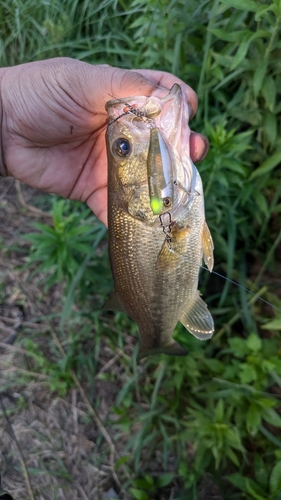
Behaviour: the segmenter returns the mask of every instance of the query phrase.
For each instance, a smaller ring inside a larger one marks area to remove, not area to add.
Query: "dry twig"
[[[30,212],[30,215],[39,217],[52,218],[52,216],[47,212],[45,212],[33,206],[28,204],[25,200],[22,193],[21,186],[20,182],[16,180],[15,183],[19,203],[26,209]]]
[[[12,425],[6,411],[2,397],[1,393],[0,396],[0,405],[2,409],[9,431],[10,434],[15,443],[18,450],[19,455],[21,464],[26,485],[30,500],[35,500],[31,486],[30,480],[24,457],[18,441],[13,429]]]

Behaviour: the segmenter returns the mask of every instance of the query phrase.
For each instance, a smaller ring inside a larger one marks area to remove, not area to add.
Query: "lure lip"
[[[153,96],[155,95],[145,96],[141,95],[118,98],[110,94],[109,95],[113,97],[114,97],[114,99],[108,100],[105,105],[106,112],[107,110],[108,112],[108,108],[117,104],[125,104],[130,107],[134,106],[128,102],[136,100],[139,102],[150,100],[156,100],[161,103],[163,104],[169,101],[174,98],[179,91],[182,92],[181,86],[177,83],[174,83],[170,90],[167,90],[167,94],[166,96],[161,98],[159,97]]]
[[[147,164],[148,184],[150,200],[150,205],[154,215],[158,215],[171,208],[174,202],[174,185],[173,180],[175,167],[173,162],[173,158],[171,154],[170,149],[158,127],[154,127],[150,132],[149,147],[147,159]]]

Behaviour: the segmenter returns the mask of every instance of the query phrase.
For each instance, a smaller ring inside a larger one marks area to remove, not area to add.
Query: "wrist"
[[[4,115],[3,105],[2,92],[2,83],[4,75],[8,68],[0,68],[0,177],[2,176],[3,177],[7,176],[7,170],[5,164],[4,150],[3,143],[4,129],[3,131],[4,125],[3,117]]]

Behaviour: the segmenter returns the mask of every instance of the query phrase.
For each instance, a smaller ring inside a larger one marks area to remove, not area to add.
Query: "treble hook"
[[[171,231],[172,219],[171,214],[170,212],[166,212],[164,213],[159,215],[160,224],[163,230],[163,232],[165,236],[166,241],[168,245],[169,249],[171,249],[171,244],[172,240],[170,235]],[[168,216],[168,220],[169,221],[165,222],[164,217],[167,216]]]

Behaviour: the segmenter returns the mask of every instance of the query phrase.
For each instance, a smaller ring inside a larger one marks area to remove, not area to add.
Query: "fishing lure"
[[[151,209],[155,215],[159,215],[171,208],[174,203],[174,166],[167,146],[163,137],[158,128],[155,127],[150,130],[150,138],[147,162],[148,180],[150,203]]]

